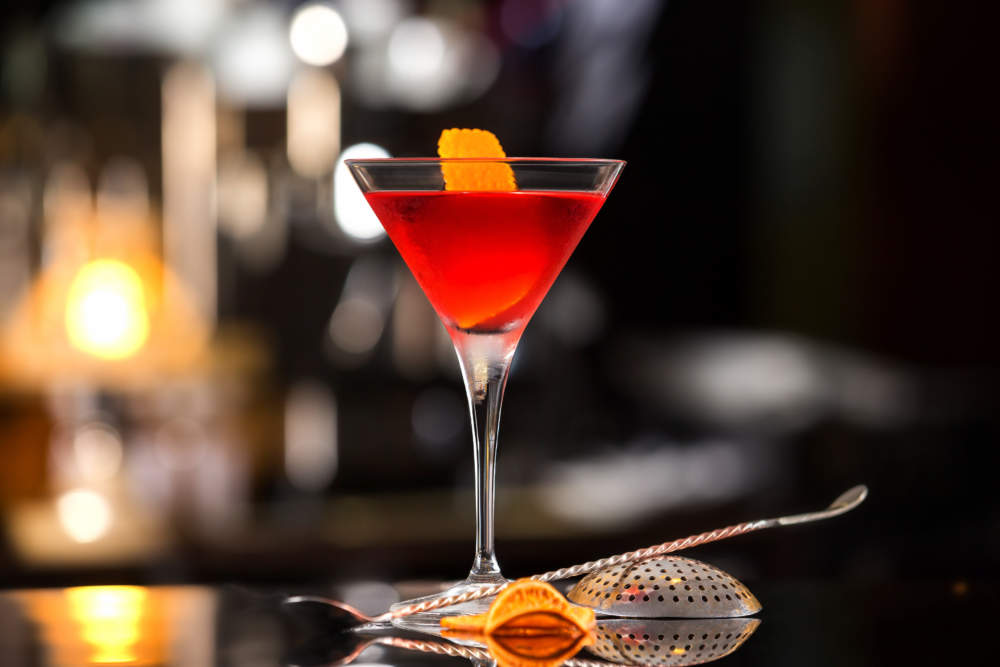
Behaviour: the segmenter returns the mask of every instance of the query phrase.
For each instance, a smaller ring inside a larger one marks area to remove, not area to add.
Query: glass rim
[[[437,164],[453,162],[464,163],[482,163],[535,164],[625,165],[627,161],[619,159],[593,158],[526,157],[472,157],[452,158],[430,157],[391,157],[387,158],[352,158],[343,161],[349,166],[353,165],[426,164]]]

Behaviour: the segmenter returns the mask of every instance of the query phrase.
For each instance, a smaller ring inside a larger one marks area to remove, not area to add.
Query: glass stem
[[[467,581],[478,583],[495,583],[503,580],[494,552],[494,516],[497,439],[503,394],[508,377],[512,358],[520,336],[520,331],[484,334],[477,334],[452,330],[451,334],[465,380],[471,420],[474,450],[475,480],[476,534],[475,558]]]

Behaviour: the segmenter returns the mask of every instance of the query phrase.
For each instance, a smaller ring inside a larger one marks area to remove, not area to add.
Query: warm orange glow
[[[686,653],[686,650],[680,647],[672,649],[671,653],[675,654],[676,655],[682,655]]]
[[[81,351],[103,359],[115,360],[131,356],[143,346],[149,336],[149,317],[140,276],[132,267],[118,260],[101,259],[85,264],[72,280],[67,298],[65,320],[68,336],[72,345]]]
[[[675,577],[676,578],[671,578],[669,581],[670,584],[677,584],[681,582],[682,580],[681,578]]]
[[[148,592],[141,587],[123,586],[102,586],[67,589],[66,593],[72,618],[81,625],[81,635],[85,642],[92,647],[91,662],[104,664],[133,662],[137,659],[135,647],[140,638],[140,623]]]

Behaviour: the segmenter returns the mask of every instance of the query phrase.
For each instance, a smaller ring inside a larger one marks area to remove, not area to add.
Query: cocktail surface
[[[478,192],[448,191],[380,191],[367,193],[366,198],[421,287],[447,326],[478,333],[505,331],[526,324],[546,294],[606,198],[593,193],[552,191]]]

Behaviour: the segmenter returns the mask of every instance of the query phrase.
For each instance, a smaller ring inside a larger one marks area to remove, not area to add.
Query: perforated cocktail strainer
[[[647,618],[726,618],[748,616],[762,609],[760,603],[744,585],[726,572],[700,561],[677,556],[664,556],[628,564],[609,567],[587,575],[570,590],[567,597],[574,603],[592,608],[601,613],[616,616]]]
[[[669,665],[674,666],[699,664],[716,660],[736,650],[757,628],[760,623],[758,619],[726,619],[669,620],[647,619],[618,619],[599,622],[596,631],[595,643],[585,649],[599,657],[614,663],[640,665]]]

